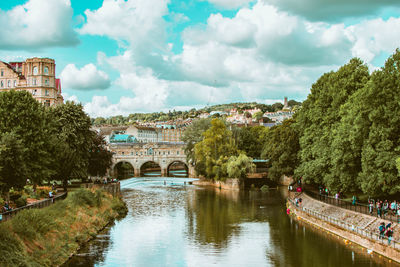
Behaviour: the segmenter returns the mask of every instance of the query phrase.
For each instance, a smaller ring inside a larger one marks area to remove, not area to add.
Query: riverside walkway
[[[400,244],[399,240],[400,236],[400,227],[399,225],[388,220],[378,218],[370,215],[329,204],[309,196],[308,193],[300,193],[290,192],[288,200],[291,204],[291,207],[302,213],[304,213],[309,216],[310,220],[317,219],[326,223],[347,231],[379,244],[400,250]],[[385,223],[386,225],[391,222],[394,232],[393,238],[389,244],[387,237],[380,238],[378,228],[381,222]],[[297,206],[294,200],[296,198],[302,198],[302,202],[301,205]]]

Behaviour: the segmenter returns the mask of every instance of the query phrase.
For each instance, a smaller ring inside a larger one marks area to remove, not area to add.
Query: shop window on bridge
[[[165,155],[165,151],[163,151],[163,155]]]
[[[137,157],[138,153],[136,150],[136,155]]]
[[[147,151],[148,156],[149,155],[153,155],[153,149],[151,148],[150,147]]]
[[[177,151],[177,155],[179,155],[179,151]]]
[[[133,155],[133,152],[129,153],[132,155]]]

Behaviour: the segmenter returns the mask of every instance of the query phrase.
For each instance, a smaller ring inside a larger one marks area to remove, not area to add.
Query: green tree
[[[230,178],[238,178],[242,179],[246,178],[247,173],[252,172],[253,172],[255,168],[255,164],[253,162],[252,158],[248,157],[245,153],[240,153],[239,156],[233,156],[229,158],[227,165],[227,172]]]
[[[193,165],[196,165],[195,152],[194,150],[195,144],[203,140],[203,133],[211,127],[211,119],[202,119],[194,121],[190,126],[188,126],[184,132],[182,137],[182,141],[185,142],[185,149],[184,149],[186,157],[188,162]]]
[[[299,163],[298,153],[300,149],[299,137],[294,124],[295,123],[294,119],[287,119],[280,125],[272,127],[269,131],[266,137],[266,142],[263,150],[262,157],[267,158],[269,167],[268,172],[268,177],[275,181],[278,181],[282,175],[292,176],[295,170]]]
[[[396,165],[396,160],[400,155],[400,105],[400,50],[397,50],[386,62],[382,69],[374,72],[366,86],[363,89],[358,100],[358,107],[362,110],[357,115],[357,119],[361,121],[355,127],[369,125],[369,129],[368,134],[363,143],[361,155],[361,164],[362,170],[358,177],[361,188],[365,193],[374,194],[391,194],[400,192],[400,186],[398,172]],[[368,116],[361,116],[367,112]]]
[[[24,160],[24,156],[27,151],[23,146],[21,138],[14,132],[3,133],[0,139],[0,188],[2,192],[8,192],[11,187],[21,189],[25,185],[27,177],[27,171],[26,164]]]
[[[44,106],[34,99],[30,93],[26,91],[16,91],[13,90],[0,93],[0,134],[12,133],[12,136],[17,136],[21,143],[21,146],[27,151],[23,155],[23,159],[27,174],[29,174],[25,179],[29,178],[36,184],[49,178],[52,174],[51,157],[49,150],[51,146],[51,121],[48,115],[48,112]],[[9,134],[7,138],[11,138]]]
[[[89,175],[94,176],[104,176],[107,172],[107,170],[111,167],[112,163],[112,159],[113,153],[106,148],[106,143],[102,135],[96,134],[93,137],[91,144],[89,158],[88,171]]]
[[[342,107],[354,93],[363,88],[369,77],[368,67],[359,59],[352,59],[350,62],[342,67],[337,71],[324,74],[318,80],[312,87],[311,92],[306,101],[304,101],[302,107],[296,114],[296,124],[300,137],[300,165],[296,170],[296,174],[303,177],[305,181],[311,181],[317,183],[322,183],[332,189],[340,189],[339,177],[340,173],[335,168],[335,164],[336,158],[332,158],[333,153],[332,146],[336,129],[340,126],[342,115],[339,113]]]
[[[257,122],[261,120],[263,117],[264,113],[262,111],[258,111],[260,112],[255,112],[257,113],[253,114],[252,118],[256,120]]]
[[[227,163],[230,157],[238,155],[238,149],[232,136],[232,132],[228,130],[224,122],[218,119],[213,119],[211,122],[211,127],[203,133],[204,139],[196,144],[195,147],[196,171],[201,175],[203,175],[208,178],[212,178],[216,180],[222,180],[226,178],[227,174]]]
[[[234,130],[234,135],[237,143],[240,150],[245,152],[247,156],[254,158],[261,158],[261,155],[265,141],[266,136],[269,129],[263,126],[255,126],[253,127],[246,127],[238,128]]]
[[[66,104],[57,106],[51,109],[51,110],[55,124],[53,136],[57,136],[58,144],[54,151],[55,165],[56,172],[55,177],[63,182],[65,191],[67,188],[67,181],[72,178],[77,178],[86,179],[88,174],[88,169],[90,153],[94,133],[90,129],[90,119],[86,113],[84,112],[81,104],[77,104],[68,101]]]

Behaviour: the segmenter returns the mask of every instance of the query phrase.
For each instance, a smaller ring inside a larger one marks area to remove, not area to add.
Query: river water
[[[346,245],[342,239],[293,220],[285,214],[285,189],[274,189],[267,193],[256,191],[239,192],[193,186],[187,183],[193,179],[155,177],[157,178],[133,178],[121,182],[123,197],[129,208],[128,215],[107,228],[83,248],[65,266],[209,266],[286,266],[290,267],[335,266],[396,266],[387,260],[375,254],[368,254],[366,250],[354,245]]]

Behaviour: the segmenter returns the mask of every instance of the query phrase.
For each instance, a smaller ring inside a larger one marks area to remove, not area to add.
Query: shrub
[[[94,206],[95,202],[95,194],[89,190],[81,188],[81,189],[78,190],[70,194],[71,195],[67,198],[71,201],[72,204],[76,206],[80,206],[85,205]]]
[[[16,200],[15,203],[17,207],[17,208],[22,207],[27,205],[27,198],[26,196],[22,196]]]
[[[51,188],[46,186],[40,186],[39,188],[39,185],[36,189],[36,195],[40,197],[41,198],[47,198],[49,195],[50,190],[51,192]]]

